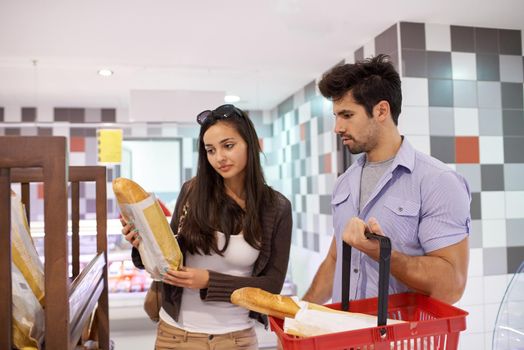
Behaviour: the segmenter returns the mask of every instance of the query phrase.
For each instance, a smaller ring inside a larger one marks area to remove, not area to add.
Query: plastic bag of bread
[[[44,314],[43,309],[27,282],[24,276],[14,263],[12,265],[12,291],[13,305],[12,309],[13,337],[13,344],[18,349],[40,349],[44,336]]]
[[[19,196],[11,190],[11,230],[12,252],[12,258],[13,262],[22,274],[30,288],[42,306],[44,306],[44,267],[39,257],[29,232],[29,228],[23,205]]]
[[[113,182],[113,190],[117,199],[123,217],[126,222],[133,222],[140,234],[141,240],[138,249],[141,258],[146,270],[150,273],[153,279],[158,280],[162,279],[161,275],[167,267],[176,270],[182,265],[182,254],[177,241],[158,202],[153,194],[148,193],[137,184],[131,180],[124,178],[116,178]]]
[[[307,337],[371,327],[376,327],[377,323],[377,317],[370,315],[336,310],[320,305],[303,301],[299,301],[297,297],[291,297],[273,294],[258,288],[245,287],[234,291],[231,296],[232,303],[260,313],[279,318],[284,319],[284,332],[298,336]],[[388,319],[387,324],[403,323],[403,321]]]

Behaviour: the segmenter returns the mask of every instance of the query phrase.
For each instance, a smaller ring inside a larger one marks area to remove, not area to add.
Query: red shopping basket
[[[378,239],[381,245],[380,260],[379,297],[352,301],[350,305],[350,311],[378,316],[378,326],[374,327],[310,337],[298,337],[286,334],[283,330],[283,320],[270,316],[270,327],[276,334],[285,350],[377,350],[381,349],[412,350],[452,350],[457,349],[459,336],[459,332],[466,329],[466,320],[467,312],[432,298],[416,293],[407,293],[395,294],[388,297],[389,271],[389,261],[391,246],[388,237],[367,233],[368,238]],[[347,302],[328,305],[325,306],[338,310],[348,310],[349,290],[349,264],[351,256],[351,246],[344,244],[343,251],[344,271],[347,275],[343,280],[343,287],[342,300]],[[401,320],[408,322],[391,325],[386,325],[386,318]]]

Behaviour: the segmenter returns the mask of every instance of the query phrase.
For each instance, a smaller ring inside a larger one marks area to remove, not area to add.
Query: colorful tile
[[[479,141],[478,137],[469,137],[465,136],[463,137],[456,137],[455,142],[455,155],[456,163],[479,163]]]

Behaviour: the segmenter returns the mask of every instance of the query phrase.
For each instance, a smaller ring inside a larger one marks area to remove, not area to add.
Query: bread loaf
[[[246,287],[245,288],[241,288],[234,291],[231,296],[231,302],[236,305],[238,305],[250,310],[271,316],[283,319],[286,317],[290,318],[294,318],[295,314],[301,309],[299,307],[291,297],[273,294],[258,288]]]
[[[122,216],[126,222],[133,221],[135,226],[138,230],[142,239],[138,249],[146,270],[156,279],[161,279],[161,275],[166,267],[176,270],[182,265],[182,254],[178,244],[162,210],[158,202],[139,185],[131,180],[124,178],[117,178],[113,180],[113,190],[121,210]]]

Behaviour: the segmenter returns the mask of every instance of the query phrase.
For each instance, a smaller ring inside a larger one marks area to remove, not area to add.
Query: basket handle
[[[366,230],[365,235],[368,239],[373,239],[378,240],[380,245],[379,268],[379,277],[378,310],[377,325],[382,326],[386,325],[388,304],[388,297],[391,250],[391,243],[388,237],[379,235]],[[342,254],[343,252],[342,279],[342,292],[341,309],[344,311],[349,311],[349,291],[350,283],[351,253],[352,247],[343,241]]]

